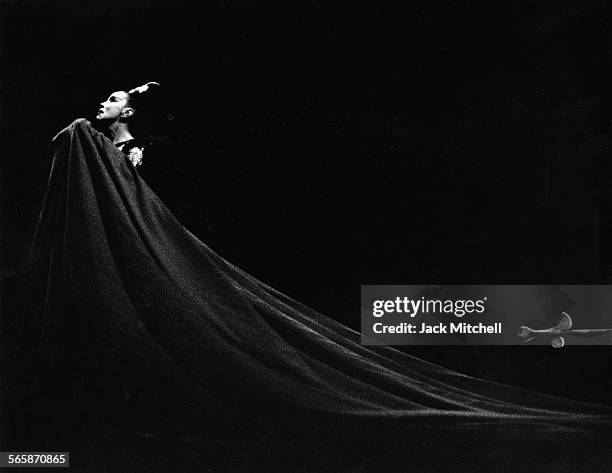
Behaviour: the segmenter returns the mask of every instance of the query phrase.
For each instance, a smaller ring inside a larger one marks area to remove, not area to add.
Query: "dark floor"
[[[436,472],[440,471],[479,472],[497,471],[534,473],[607,472],[612,458],[609,438],[575,437],[570,440],[562,435],[546,437],[537,442],[526,441],[521,431],[473,433],[462,435],[440,431],[414,433],[400,439],[362,438],[357,439],[333,438],[328,435],[291,437],[268,433],[238,442],[227,441],[204,435],[170,437],[162,434],[105,430],[76,432],[65,450],[70,451],[70,471],[91,473],[182,472],[225,472],[229,473],[266,472],[326,473],[330,472]]]

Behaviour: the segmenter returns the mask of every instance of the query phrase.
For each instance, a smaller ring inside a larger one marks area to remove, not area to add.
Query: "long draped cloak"
[[[53,140],[53,163],[34,241],[37,274],[23,333],[28,333],[32,350],[39,350],[51,364],[68,350],[74,390],[86,385],[112,391],[112,378],[121,383],[120,370],[132,370],[132,376],[166,391],[190,389],[212,399],[223,399],[252,413],[290,423],[305,422],[351,428],[424,429],[475,431],[570,432],[606,432],[611,424],[611,408],[572,401],[476,379],[424,361],[388,347],[362,346],[358,333],[280,293],[224,260],[181,225],[115,146],[85,119],[78,119],[59,133]]]

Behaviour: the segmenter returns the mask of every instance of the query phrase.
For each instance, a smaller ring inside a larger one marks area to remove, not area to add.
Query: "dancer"
[[[538,432],[599,431],[610,427],[610,408],[567,400],[472,378],[385,347],[361,346],[359,334],[264,284],[222,258],[181,225],[140,176],[137,168],[143,161],[143,148],[135,145],[131,125],[155,82],[135,89],[113,92],[98,111],[96,128],[86,119],[77,119],[53,139],[53,165],[34,243],[37,268],[25,329],[49,367],[64,358],[66,369],[80,372],[76,399],[69,402],[73,407],[84,398],[84,388],[113,391],[108,379],[119,385],[136,374],[142,386],[158,386],[165,392],[188,390],[211,399],[220,399],[253,415],[277,420],[287,425],[333,425],[338,429],[385,429],[392,431],[438,429],[458,432],[525,429],[533,436]],[[137,148],[138,159],[130,151]]]

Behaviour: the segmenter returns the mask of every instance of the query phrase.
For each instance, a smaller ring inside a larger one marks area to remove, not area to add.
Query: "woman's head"
[[[138,113],[147,108],[147,103],[149,100],[150,90],[160,86],[155,82],[150,82],[133,89],[128,92],[124,91],[117,91],[112,93],[105,101],[100,103],[100,108],[96,116],[97,120],[113,122],[119,121],[124,122],[133,117]]]
[[[123,91],[115,91],[105,101],[100,103],[101,107],[96,115],[96,119],[107,121],[117,121],[131,117],[136,112],[130,103],[130,93]]]

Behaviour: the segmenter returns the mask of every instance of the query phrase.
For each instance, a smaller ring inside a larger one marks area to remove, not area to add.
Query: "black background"
[[[248,1],[199,2],[198,8],[172,1],[82,1],[75,2],[9,1],[2,2],[2,276],[8,282],[22,272],[50,166],[49,142],[56,132],[79,116],[92,117],[107,94],[154,80],[162,84],[167,115],[164,141],[146,152],[142,175],[188,228],[227,259],[284,292],[355,328],[359,326],[359,284],[535,283],[539,284],[602,283],[602,270],[593,232],[593,155],[602,154],[610,130],[608,104],[612,65],[610,9],[601,1],[529,2],[451,1],[368,2]],[[567,347],[560,351],[529,347],[409,348],[410,352],[472,374],[576,398],[608,403],[612,356],[608,347]],[[9,300],[6,318],[17,304]]]

